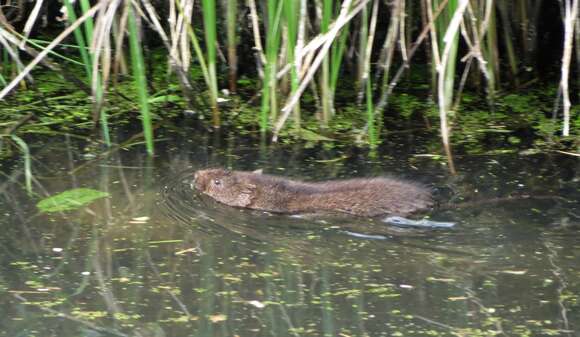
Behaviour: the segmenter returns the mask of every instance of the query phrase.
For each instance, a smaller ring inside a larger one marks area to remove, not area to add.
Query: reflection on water
[[[372,158],[357,148],[334,149],[287,147],[267,148],[234,138],[168,136],[157,147],[159,155],[151,161],[136,147],[112,152],[109,157],[87,162],[82,157],[82,143],[63,147],[61,141],[38,148],[35,165],[36,181],[34,201],[24,193],[18,176],[1,182],[0,287],[0,336],[439,336],[519,336],[580,336],[580,283],[579,256],[580,220],[578,159],[547,155],[457,159],[460,177],[449,177],[439,162],[411,154],[427,152],[423,147],[399,139],[386,145]],[[456,222],[455,228],[442,230],[404,229],[365,219],[282,216],[227,207],[195,193],[190,186],[191,173],[199,167],[224,166],[240,169],[264,168],[266,172],[306,179],[322,179],[389,174],[417,180],[439,189],[441,207],[430,215],[433,220]],[[35,200],[76,187],[91,187],[112,195],[72,212],[46,215],[37,212]],[[515,196],[515,201],[484,202],[510,195]],[[529,194],[543,198],[517,198]]]

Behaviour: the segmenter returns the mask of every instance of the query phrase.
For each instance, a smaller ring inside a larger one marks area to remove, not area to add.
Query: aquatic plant
[[[450,135],[454,112],[460,110],[464,91],[485,91],[489,106],[493,106],[500,90],[521,88],[539,77],[538,49],[544,43],[536,32],[545,7],[560,14],[562,29],[561,52],[558,99],[561,103],[561,134],[567,136],[574,133],[575,96],[570,94],[580,82],[573,80],[573,62],[579,68],[580,57],[572,58],[575,44],[577,52],[579,37],[578,0],[563,0],[560,7],[537,0],[511,2],[486,0],[396,0],[385,3],[373,0],[322,1],[318,2],[273,0],[249,2],[204,0],[197,7],[193,0],[174,0],[158,3],[149,0],[96,2],[66,0],[63,4],[65,13],[60,19],[67,24],[59,34],[44,34],[49,43],[39,45],[34,38],[41,33],[38,23],[51,17],[45,8],[36,3],[32,8],[16,5],[14,9],[19,15],[9,17],[0,30],[0,44],[3,48],[0,75],[0,99],[5,99],[19,84],[33,81],[32,69],[41,63],[88,90],[88,98],[92,101],[92,122],[100,125],[105,144],[111,145],[109,114],[112,108],[108,103],[110,96],[121,83],[120,76],[130,74],[134,79],[148,152],[153,153],[153,112],[149,104],[151,53],[144,51],[164,49],[164,56],[160,61],[167,64],[167,81],[178,84],[188,110],[210,117],[212,127],[220,127],[222,118],[220,104],[219,89],[226,81],[231,92],[237,91],[239,71],[247,78],[253,76],[258,83],[250,94],[260,94],[261,106],[253,121],[264,135],[271,135],[275,142],[290,119],[294,128],[288,134],[300,131],[306,120],[316,120],[320,129],[326,129],[342,110],[342,101],[355,102],[365,123],[366,143],[373,145],[378,141],[390,95],[400,83],[413,83],[403,74],[427,61],[432,71],[422,73],[422,82],[431,82],[432,95],[439,108],[439,128],[445,151],[451,159]],[[314,113],[300,108],[308,98],[314,102]],[[205,88],[198,86],[194,77],[201,70]],[[253,44],[253,53],[239,54],[240,48]],[[347,96],[338,97],[336,93],[342,87],[347,87]],[[227,57],[220,57],[220,46],[227,47]],[[32,58],[26,66],[21,53],[29,54]],[[237,14],[247,5],[248,17]],[[509,76],[501,76],[503,61]],[[218,32],[223,27],[226,33],[224,39]],[[72,70],[79,63],[83,71]],[[65,50],[73,52],[61,58]],[[419,51],[425,56],[416,60]]]

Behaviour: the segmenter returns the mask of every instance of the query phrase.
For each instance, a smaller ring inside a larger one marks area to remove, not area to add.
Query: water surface
[[[444,162],[433,158],[424,133],[390,137],[374,154],[357,147],[308,144],[265,146],[257,139],[227,135],[161,131],[155,158],[146,157],[142,144],[110,151],[107,156],[93,158],[94,151],[88,143],[59,135],[33,145],[36,196],[29,197],[24,190],[18,162],[4,163],[5,174],[0,187],[0,262],[0,336],[493,336],[580,336],[580,220],[578,159],[558,154],[471,156],[457,154],[458,176],[450,176]],[[458,223],[452,230],[421,230],[397,228],[366,219],[291,217],[230,208],[198,196],[189,184],[193,170],[207,167],[226,167],[243,170],[263,169],[268,173],[310,180],[387,175],[415,180],[436,190],[440,207],[429,214],[431,219]],[[34,205],[41,199],[79,186],[110,192],[110,196],[73,211],[43,215]]]

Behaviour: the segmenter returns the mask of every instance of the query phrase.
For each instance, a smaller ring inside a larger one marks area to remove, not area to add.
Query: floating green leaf
[[[88,188],[78,188],[76,189],[72,189],[49,197],[38,202],[37,206],[41,211],[46,213],[64,211],[77,209],[92,202],[97,199],[108,197],[109,193],[104,192]]]

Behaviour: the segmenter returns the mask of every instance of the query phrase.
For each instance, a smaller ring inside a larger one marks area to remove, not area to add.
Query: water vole
[[[196,189],[218,201],[227,205],[279,213],[298,213],[337,212],[360,216],[372,217],[382,215],[394,215],[405,216],[431,207],[433,203],[430,190],[413,183],[391,178],[380,178],[337,180],[333,180],[322,182],[306,182],[253,172],[237,171],[231,171],[220,169],[198,170],[194,175],[194,184]]]

